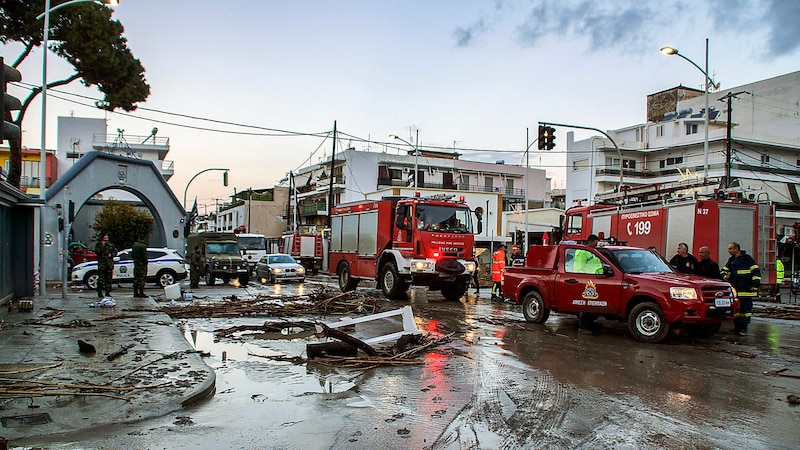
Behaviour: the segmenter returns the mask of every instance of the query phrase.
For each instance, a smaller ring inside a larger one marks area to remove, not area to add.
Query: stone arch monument
[[[183,207],[168,185],[153,161],[97,152],[90,152],[84,156],[45,192],[44,236],[45,246],[43,254],[45,266],[45,275],[48,280],[59,280],[63,278],[65,262],[62,256],[67,253],[64,249],[72,225],[68,219],[68,204],[73,201],[76,216],[82,206],[96,194],[106,190],[121,190],[134,194],[144,203],[153,217],[153,233],[150,238],[150,245],[156,247],[168,247],[183,253],[185,244],[184,227],[186,213]],[[59,218],[64,218],[64,231],[59,231]]]

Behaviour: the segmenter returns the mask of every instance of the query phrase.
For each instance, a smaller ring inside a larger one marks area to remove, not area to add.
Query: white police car
[[[187,277],[186,260],[177,251],[167,248],[147,248],[148,268],[146,281],[164,287],[175,283]],[[97,260],[75,265],[71,273],[71,281],[75,284],[84,284],[91,290],[96,290],[99,277]],[[112,283],[133,283],[133,270],[134,265],[130,249],[126,249],[119,252],[114,259],[114,266]]]

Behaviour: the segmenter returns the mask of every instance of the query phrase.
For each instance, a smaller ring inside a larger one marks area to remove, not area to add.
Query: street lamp
[[[414,189],[418,188],[417,187],[418,167],[418,163],[419,149],[415,145],[405,140],[394,134],[390,134],[389,137],[392,139],[396,139],[401,141],[410,146],[414,151],[415,157],[414,180]],[[418,136],[419,130],[417,130],[417,144],[419,140]]]
[[[706,37],[705,44],[705,70],[693,61],[682,54],[675,47],[668,46],[663,47],[659,50],[666,55],[677,55],[690,63],[704,74],[705,78],[704,82],[705,100],[705,104],[704,125],[705,129],[704,146],[704,178],[708,179],[709,153],[708,147],[709,133],[709,87],[713,86],[718,89],[718,84],[713,81],[708,73],[708,59],[709,39]]]
[[[44,203],[46,186],[46,109],[47,87],[47,57],[49,30],[50,23],[49,18],[51,12],[73,4],[85,2],[92,2],[100,4],[116,5],[119,1],[113,0],[71,0],[51,8],[51,4],[50,0],[45,0],[45,8],[44,12],[37,16],[37,20],[44,19],[43,26],[42,57],[42,93],[41,145],[39,175],[40,180],[40,190],[39,197]],[[46,295],[46,283],[44,257],[45,242],[44,205],[40,209],[40,235],[39,258],[40,296]]]
[[[224,168],[208,168],[203,170],[202,170],[194,175],[189,181],[184,191],[183,202],[183,207],[186,212],[186,202],[187,194],[189,186],[193,180],[203,173],[210,171],[223,171],[227,174],[230,169]],[[224,185],[227,186],[227,177],[224,177]]]

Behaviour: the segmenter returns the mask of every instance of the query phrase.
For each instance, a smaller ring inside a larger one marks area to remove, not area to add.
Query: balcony
[[[327,216],[328,212],[327,204],[323,203],[317,203],[310,205],[300,205],[300,209],[299,212],[302,217],[313,216]]]

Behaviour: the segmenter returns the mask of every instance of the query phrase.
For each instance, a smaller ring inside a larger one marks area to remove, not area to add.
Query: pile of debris
[[[339,293],[321,286],[310,294],[291,296],[271,296],[260,294],[250,299],[240,299],[234,295],[224,298],[225,302],[205,303],[197,302],[184,306],[165,306],[161,309],[174,318],[204,318],[235,317],[259,315],[284,317],[305,315],[313,313],[324,314],[371,314],[378,312],[381,299],[353,292]]]
[[[778,319],[796,320],[800,320],[800,305],[777,304],[773,305],[766,305],[762,307],[754,307],[752,312],[753,316]]]

